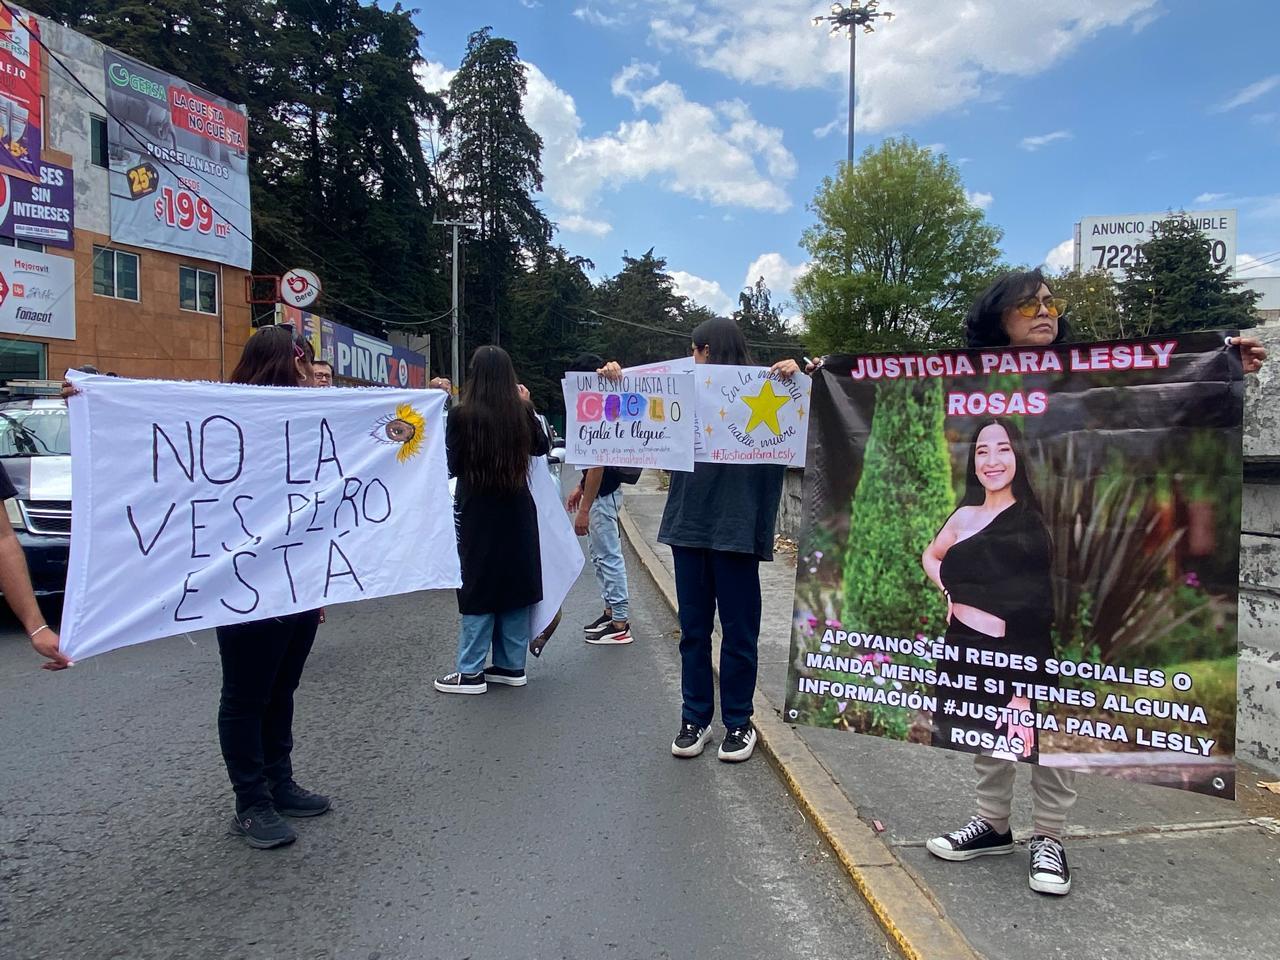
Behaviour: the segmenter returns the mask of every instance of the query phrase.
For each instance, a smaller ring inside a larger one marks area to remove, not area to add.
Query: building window
[[[104,168],[109,167],[108,154],[107,125],[105,118],[90,115],[91,137],[91,164]]]
[[[216,315],[218,311],[217,292],[217,275],[212,272],[180,265],[179,269],[180,309]]]
[[[0,381],[19,380],[41,380],[46,378],[46,344],[36,342],[0,339]]]
[[[44,252],[44,245],[42,244],[20,239],[4,236],[0,236],[0,245],[22,249],[34,252]]]
[[[138,284],[139,262],[137,255],[121,251],[95,246],[93,250],[93,290],[96,295],[134,301],[139,301]]]

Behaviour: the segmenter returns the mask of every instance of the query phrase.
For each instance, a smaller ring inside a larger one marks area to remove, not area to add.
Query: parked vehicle
[[[71,530],[71,477],[69,420],[65,401],[56,397],[34,397],[0,402],[0,460],[18,494],[3,505],[25,553],[36,595],[61,594],[65,589]]]

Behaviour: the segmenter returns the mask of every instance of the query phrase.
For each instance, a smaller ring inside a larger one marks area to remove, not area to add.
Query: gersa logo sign
[[[131,73],[125,65],[117,62],[109,65],[108,70],[108,75],[112,83],[117,86],[129,88],[143,95],[168,103],[168,98],[166,85],[159,84],[143,76]]]

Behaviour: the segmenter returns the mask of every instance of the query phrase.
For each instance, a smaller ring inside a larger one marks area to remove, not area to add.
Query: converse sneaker
[[[623,644],[631,643],[633,638],[630,628],[629,622],[618,623],[608,620],[604,624],[587,631],[585,639],[587,643],[598,645]]]
[[[244,837],[249,846],[258,849],[268,849],[293,843],[297,838],[297,834],[290,825],[283,820],[270,803],[259,803],[243,811],[238,811],[233,819],[233,829]]]
[[[695,757],[701,754],[711,735],[710,727],[687,722],[684,723],[672,744],[671,751],[674,756],[685,758]]]
[[[939,858],[951,861],[966,861],[980,856],[1010,854],[1014,848],[1011,832],[997,833],[988,821],[980,817],[973,817],[965,827],[947,834],[928,840],[926,844],[928,851]]]
[[[272,793],[274,806],[277,812],[284,816],[296,818],[318,816],[328,811],[331,807],[331,801],[329,797],[312,792],[302,788],[291,779],[273,788]]]
[[[486,677],[484,673],[466,674],[455,672],[442,677],[434,681],[434,688],[442,693],[465,694],[484,694],[487,690]]]
[[[753,725],[749,724],[743,727],[728,730],[718,750],[718,759],[727,762],[740,762],[748,760],[753,753],[757,740],[757,734]]]
[[[1047,894],[1064,895],[1069,893],[1071,886],[1071,880],[1064,847],[1060,841],[1055,838],[1042,835],[1033,835],[1030,841],[1029,884],[1033,891]]]
[[[496,666],[490,666],[485,668],[483,676],[485,681],[507,686],[520,687],[527,685],[527,678],[524,670],[518,670]]]
[[[612,612],[604,612],[601,616],[584,626],[584,631],[588,633],[602,626],[610,623],[612,619]]]

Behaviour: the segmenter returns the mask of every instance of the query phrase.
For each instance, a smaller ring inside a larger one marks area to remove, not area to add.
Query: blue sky
[[[890,135],[908,135],[955,160],[974,202],[1004,231],[1003,249],[1010,262],[1066,264],[1073,225],[1081,216],[1185,209],[1238,209],[1241,267],[1280,253],[1280,70],[1273,43],[1280,34],[1280,5],[1270,0],[880,0],[896,17],[858,40],[858,151]],[[848,44],[809,24],[831,4],[794,0],[427,0],[414,18],[423,32],[424,86],[440,87],[459,63],[470,31],[485,25],[517,43],[530,72],[526,117],[544,138],[545,210],[560,226],[559,242],[596,262],[599,276],[619,270],[624,250],[636,255],[652,247],[666,258],[684,293],[715,309],[730,310],[741,287],[762,274],[781,300],[806,262],[800,234],[813,220],[806,207],[820,181],[844,159]],[[1251,269],[1259,275],[1280,275],[1279,259]]]

